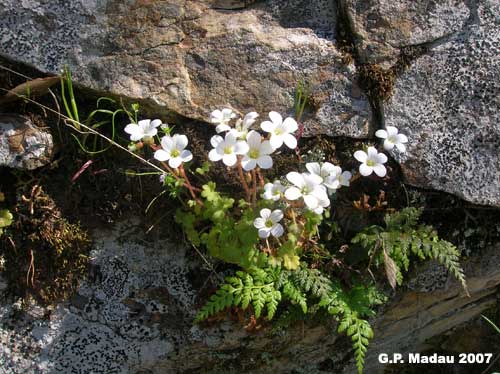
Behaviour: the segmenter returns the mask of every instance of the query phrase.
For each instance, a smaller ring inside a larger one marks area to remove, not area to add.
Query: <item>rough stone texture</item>
[[[32,170],[48,164],[51,160],[53,149],[53,141],[50,132],[37,127],[33,124],[29,118],[15,114],[0,114],[0,166],[5,166],[20,169]]]
[[[498,20],[498,2],[482,0],[478,6],[476,22],[468,26],[460,33],[441,43],[437,43],[429,53],[417,59],[408,70],[396,82],[394,95],[385,108],[385,124],[396,126],[409,137],[408,153],[401,155],[395,155],[402,166],[407,182],[422,187],[450,192],[474,203],[500,207],[500,101],[500,24]]]
[[[354,64],[346,65],[332,41],[335,28],[335,0],[291,1],[276,0],[264,2],[244,1],[192,1],[182,0],[148,1],[144,0],[130,1],[67,1],[3,0],[0,10],[0,52],[16,60],[32,64],[45,72],[58,72],[66,62],[71,67],[76,81],[101,92],[113,93],[140,100],[157,114],[175,114],[206,121],[211,110],[227,105],[244,112],[254,110],[264,115],[270,110],[289,111],[293,106],[293,94],[298,81],[304,79],[312,85],[312,101],[314,108],[305,118],[306,132],[365,137],[370,133],[371,112],[367,99],[356,84]],[[308,17],[296,17],[305,11]]]
[[[355,372],[349,340],[336,334],[334,325],[327,322],[297,324],[285,331],[273,332],[265,324],[260,331],[247,333],[238,322],[217,322],[209,327],[192,326],[192,319],[200,301],[196,298],[200,291],[200,263],[182,247],[165,241],[146,243],[133,222],[123,222],[112,231],[101,230],[94,232],[95,248],[92,252],[92,264],[89,277],[69,301],[55,306],[43,308],[34,304],[23,308],[20,302],[9,302],[4,295],[0,303],[0,373],[146,373],[150,374],[202,372],[207,373],[288,373],[293,372],[350,374]],[[427,338],[440,334],[476,316],[494,304],[496,288],[500,281],[500,249],[498,245],[473,258],[465,265],[471,298],[466,298],[458,284],[432,263],[418,269],[418,277],[413,277],[411,290],[398,293],[395,300],[382,311],[375,323],[376,336],[370,347],[366,361],[365,373],[382,373],[384,367],[378,363],[377,353],[418,351]],[[191,282],[198,277],[197,286]]]
[[[401,48],[428,43],[452,34],[462,29],[474,13],[470,8],[475,1],[458,0],[340,0],[341,14],[347,19],[347,23],[351,29],[359,62],[364,63],[393,63],[399,55]]]

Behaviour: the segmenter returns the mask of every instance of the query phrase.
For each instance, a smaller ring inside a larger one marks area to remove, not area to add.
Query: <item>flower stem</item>
[[[257,174],[259,179],[259,183],[261,188],[264,188],[265,182],[262,174],[260,168],[257,168]]]
[[[244,190],[245,190],[246,198],[247,201],[250,202],[251,196],[250,190],[244,175],[241,163],[241,159],[239,156],[238,159],[237,165],[239,177],[242,183]]]
[[[203,202],[197,197],[193,187],[191,184],[187,175],[182,164],[179,166],[179,170],[181,175],[185,181],[186,186],[188,189],[192,197],[198,204],[203,205]]]
[[[256,204],[257,180],[257,176],[256,171],[255,169],[252,169],[252,179],[253,183],[252,194],[252,201],[254,208]]]

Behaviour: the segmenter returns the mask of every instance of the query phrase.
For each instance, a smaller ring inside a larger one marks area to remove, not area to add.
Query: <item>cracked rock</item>
[[[449,192],[473,203],[500,207],[500,88],[500,25],[498,21],[498,2],[482,0],[478,8],[478,21],[445,42],[435,46],[429,53],[415,60],[410,68],[397,79],[392,99],[385,107],[385,124],[397,127],[409,137],[408,152],[402,155],[393,154],[400,163],[407,182],[417,186]]]
[[[206,121],[211,111],[222,106],[230,106],[243,112],[257,110],[264,118],[271,109],[285,113],[293,108],[294,94],[298,82],[303,80],[311,85],[311,108],[304,116],[306,134],[323,134],[365,137],[369,135],[372,115],[368,100],[357,85],[355,65],[346,64],[342,54],[336,47],[333,39],[336,23],[335,0],[291,1],[275,0],[263,2],[245,1],[221,2],[226,7],[234,10],[217,9],[216,2],[209,0],[194,1],[178,0],[127,2],[114,0],[94,1],[77,0],[69,2],[61,0],[51,2],[4,0],[0,12],[0,52],[17,61],[28,63],[45,72],[58,73],[65,63],[72,69],[74,80],[103,94],[117,94],[142,102],[144,110],[172,121],[183,117]],[[303,22],[295,15],[307,13]]]

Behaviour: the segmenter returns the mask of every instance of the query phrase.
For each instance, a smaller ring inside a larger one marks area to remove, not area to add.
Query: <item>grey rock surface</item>
[[[390,0],[340,0],[341,12],[351,30],[360,63],[378,63],[393,64],[400,54],[400,49],[405,47],[428,43],[453,34],[462,29],[475,14],[474,7],[476,1],[458,0],[400,0],[396,1]]]
[[[56,73],[66,64],[70,66],[78,83],[103,93],[120,95],[140,101],[156,115],[180,116],[206,121],[211,111],[222,106],[230,106],[244,112],[254,110],[265,116],[270,110],[289,111],[293,106],[293,96],[297,84],[302,78],[311,84],[313,108],[305,119],[306,133],[366,137],[370,132],[371,111],[368,101],[356,83],[356,70],[353,64],[347,65],[332,40],[335,29],[335,1],[318,0],[308,1],[297,0],[291,1],[274,0],[266,2],[238,1],[213,2],[208,0],[124,1],[109,0],[93,1],[69,1],[3,0],[0,10],[0,52],[15,60],[31,64],[42,71]],[[308,17],[296,17],[305,10]]]
[[[12,168],[21,169],[32,170],[45,165],[51,161],[53,150],[53,140],[50,132],[46,129],[42,129],[34,125],[31,120],[27,117],[16,114],[0,114],[0,166],[4,166]]]
[[[167,241],[148,242],[133,219],[120,223],[112,231],[101,229],[94,232],[95,246],[93,251],[90,275],[70,300],[51,307],[41,307],[32,303],[27,306],[4,296],[0,297],[0,373],[146,373],[151,374],[174,373],[288,373],[292,371],[314,373],[332,372],[350,374],[355,371],[349,339],[337,335],[334,322],[295,324],[285,330],[272,331],[265,323],[259,331],[246,332],[241,323],[229,320],[215,322],[208,326],[193,325],[192,320],[201,300],[197,297],[202,293],[209,271],[204,271],[201,263],[181,246]],[[496,288],[500,283],[500,247],[496,245],[469,260],[465,266],[471,298],[466,297],[458,283],[433,263],[420,267],[411,281],[412,289],[397,294],[395,300],[381,311],[375,321],[375,338],[370,346],[366,360],[366,373],[383,373],[383,367],[378,361],[378,352],[416,352],[425,340],[459,325],[494,305]]]
[[[428,53],[414,61],[411,67],[396,81],[394,95],[385,108],[385,124],[395,126],[408,136],[410,141],[407,154],[394,154],[402,167],[407,182],[417,186],[450,192],[470,202],[500,207],[500,80],[500,24],[498,18],[498,2],[481,0],[477,8],[477,20],[455,35],[434,45]]]

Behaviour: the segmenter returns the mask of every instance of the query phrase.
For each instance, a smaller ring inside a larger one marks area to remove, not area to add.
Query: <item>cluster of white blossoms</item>
[[[270,169],[273,165],[272,154],[284,145],[291,149],[297,148],[297,140],[293,133],[298,129],[297,121],[290,117],[285,119],[278,113],[273,111],[269,112],[269,120],[262,121],[260,128],[266,136],[251,128],[259,116],[256,112],[250,112],[241,119],[232,109],[226,108],[211,112],[210,121],[216,125],[216,134],[209,140],[213,148],[207,156],[213,162],[221,161],[228,167],[238,166],[243,171],[257,173],[262,180],[259,169]],[[297,201],[302,201],[305,208],[317,214],[322,214],[325,208],[330,206],[330,195],[343,186],[349,186],[352,176],[351,172],[343,171],[340,167],[327,162],[313,162],[305,164],[307,172],[300,173],[293,171],[286,174],[286,186],[279,180],[263,184],[262,198],[269,201],[285,203],[288,208]],[[192,160],[193,154],[187,149],[188,139],[185,135],[164,135],[159,141],[159,146],[153,141],[158,134],[158,126],[162,129],[169,128],[159,120],[151,120],[148,119],[126,125],[125,130],[130,136],[130,140],[134,142],[142,141],[154,149],[154,158],[162,162],[167,162],[170,168],[177,169],[184,163]],[[368,176],[373,173],[384,178],[387,172],[385,165],[389,158],[383,153],[379,153],[375,147],[369,146],[366,151],[360,149],[354,153],[354,158],[360,162],[359,173],[363,176]],[[253,221],[260,238],[279,237],[285,232],[280,222],[284,216],[283,210],[278,209],[272,211],[268,208],[260,210],[260,216]],[[384,140],[383,147],[387,152],[395,148],[402,153],[406,151],[407,136],[399,133],[397,127],[387,126],[386,130],[378,130],[374,135]],[[244,176],[240,173],[244,185],[246,184]],[[253,188],[254,202],[256,186]]]
[[[241,156],[241,166],[246,171],[250,171],[258,167],[261,169],[270,169],[273,165],[273,161],[271,155],[284,144],[291,149],[297,148],[297,141],[293,133],[299,128],[296,122],[293,118],[289,117],[284,120],[280,114],[272,111],[269,114],[270,121],[263,121],[259,127],[268,134],[266,138],[257,131],[249,129],[254,123],[259,115],[255,112],[251,112],[245,115],[243,119],[237,118],[237,116],[230,108],[225,108],[221,110],[216,110],[212,112],[210,118],[212,123],[216,124],[216,133],[225,133],[223,138],[221,135],[214,135],[211,139],[211,144],[213,148],[209,153],[209,159],[212,161],[221,161],[227,166],[231,167],[237,164],[238,156]],[[235,119],[237,120],[231,127],[230,122]]]

